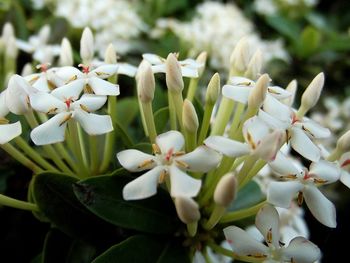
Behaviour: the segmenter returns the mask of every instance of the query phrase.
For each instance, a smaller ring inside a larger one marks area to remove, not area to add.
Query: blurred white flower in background
[[[273,15],[283,10],[288,12],[289,7],[290,8],[298,8],[302,7],[311,8],[315,6],[318,2],[318,0],[255,0],[253,6],[256,12],[262,15],[266,15],[268,16]]]
[[[252,55],[259,48],[262,52],[266,62],[274,58],[288,60],[288,55],[283,47],[283,43],[279,40],[272,41],[262,40],[260,36],[255,31],[253,23],[246,18],[241,10],[232,4],[224,4],[216,2],[206,2],[196,7],[197,13],[190,22],[182,22],[175,19],[167,19],[163,18],[158,20],[156,29],[152,32],[154,37],[159,37],[165,30],[169,29],[175,33],[181,40],[191,45],[190,56],[194,56],[204,50],[208,52],[211,66],[217,69],[229,69],[230,55],[240,38],[245,37],[250,45],[255,50],[251,50]]]

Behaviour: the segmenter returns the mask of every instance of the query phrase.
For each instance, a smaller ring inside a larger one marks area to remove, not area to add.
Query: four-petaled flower
[[[184,137],[179,131],[169,131],[156,137],[156,142],[153,146],[154,155],[147,154],[134,149],[125,150],[118,153],[117,157],[121,165],[126,169],[133,172],[138,172],[146,170],[150,170],[126,185],[123,190],[123,197],[127,200],[134,200],[147,198],[157,193],[157,185],[166,181],[169,176],[170,188],[170,193],[172,197],[176,197],[180,196],[187,197],[195,197],[199,192],[201,185],[201,180],[193,178],[184,171],[207,172],[217,166],[221,159],[221,155],[205,146],[200,146],[190,153],[185,154],[182,150],[184,143]]]
[[[244,256],[251,260],[259,260],[262,262],[270,263],[285,262],[295,262],[312,263],[321,258],[321,251],[316,245],[303,237],[299,236],[291,240],[287,247],[280,240],[280,232],[279,234],[280,222],[279,215],[276,209],[270,205],[265,205],[257,214],[255,222],[256,226],[263,236],[267,245],[263,244],[255,239],[242,229],[235,226],[230,226],[224,229],[224,232],[226,239],[231,246],[234,253],[240,256]]]

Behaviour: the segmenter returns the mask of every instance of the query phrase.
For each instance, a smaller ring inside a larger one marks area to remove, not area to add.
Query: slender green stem
[[[145,119],[144,112],[142,106],[142,104],[139,98],[138,101],[140,111],[141,119],[145,135],[147,138],[149,135],[149,134],[147,126]]]
[[[233,138],[236,131],[239,128],[241,119],[243,113],[245,108],[245,104],[241,103],[237,103],[236,109],[235,110],[234,115],[229,132],[229,138]]]
[[[239,172],[236,177],[239,185],[242,184],[243,180],[247,177],[250,171],[256,163],[257,159],[255,156],[250,156],[246,159],[245,160],[243,166]]]
[[[255,258],[254,257],[242,256],[236,254],[230,250],[224,248],[218,245],[213,242],[209,242],[208,245],[212,250],[219,254],[221,254],[229,257],[235,260],[246,262],[250,262],[254,263],[258,262],[262,262],[266,259],[265,258],[261,259]]]
[[[78,166],[75,161],[74,161],[72,157],[68,152],[65,146],[61,143],[57,143],[53,145],[55,149],[64,160],[66,160],[66,161],[71,168],[77,173],[79,170]]]
[[[209,230],[215,227],[216,223],[217,224],[224,214],[226,210],[226,208],[222,206],[216,204],[210,216],[209,220],[204,223],[203,226],[204,229]]]
[[[19,209],[33,211],[39,211],[39,209],[37,205],[36,204],[23,201],[12,198],[4,195],[0,194],[0,205],[3,205]]]
[[[204,250],[203,248],[203,253],[202,251],[205,261],[205,263],[213,263],[210,257],[209,258],[208,250],[207,246]]]
[[[98,140],[97,136],[91,135],[89,137],[89,143],[90,161],[90,169],[92,174],[97,174],[98,172],[100,160],[98,145]]]
[[[168,100],[169,110],[169,114],[170,124],[171,130],[177,130],[176,114],[175,107],[171,94],[171,93],[168,89]]]
[[[205,139],[207,135],[209,129],[211,116],[212,115],[213,107],[215,105],[213,105],[206,103],[205,105],[203,118],[198,140],[198,145],[201,145]]]
[[[148,102],[146,103],[141,103],[144,114],[146,126],[148,131],[150,141],[152,144],[155,143],[155,140],[157,136],[156,128],[155,125],[153,112],[152,107],[152,102]]]
[[[79,144],[80,144],[80,148],[82,155],[84,164],[86,167],[90,167],[89,166],[87,155],[87,152],[85,142],[84,134],[82,128],[79,124],[80,123],[76,122],[78,134]]]
[[[19,136],[15,138],[14,141],[21,150],[25,153],[35,162],[42,167],[48,170],[57,171],[58,171],[56,167],[53,166],[48,162],[39,154],[31,147],[28,144],[22,137]]]
[[[236,129],[235,133],[229,138],[231,138],[238,141],[243,141],[244,139],[242,131],[245,121],[254,116],[258,111],[258,109],[254,108],[249,108],[249,106],[245,113],[241,121],[240,122],[238,129]]]
[[[265,200],[251,207],[228,213],[221,218],[220,223],[229,223],[243,219],[254,215],[258,213],[257,212],[268,202]]]
[[[239,186],[239,189],[243,188],[261,169],[266,165],[266,161],[262,160],[258,160],[246,177]]]
[[[170,92],[174,105],[175,110],[179,125],[181,129],[182,132],[183,130],[182,114],[183,108],[183,100],[182,93],[180,92]]]
[[[212,128],[211,133],[211,135],[222,135],[231,116],[234,106],[234,101],[229,99],[225,97],[222,97],[222,98],[218,111],[216,115],[215,121]]]
[[[187,224],[187,229],[190,236],[193,237],[196,235],[198,226],[198,222],[196,220],[195,222]]]
[[[185,131],[186,150],[188,152],[190,152],[194,150],[197,146],[197,133],[193,133],[188,131]]]
[[[192,102],[195,96],[198,85],[199,78],[191,78],[190,80],[189,87],[188,89],[186,98]]]
[[[22,152],[19,151],[9,143],[4,144],[0,145],[0,147],[15,159],[23,165],[31,170],[36,174],[43,171],[43,169],[41,168],[35,163],[31,160],[24,156]]]

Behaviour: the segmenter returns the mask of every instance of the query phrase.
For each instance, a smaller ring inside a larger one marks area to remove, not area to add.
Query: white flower
[[[341,170],[341,174],[340,181],[349,188],[350,188],[350,152],[345,152],[341,157],[338,162],[338,164]]]
[[[323,127],[305,117],[301,119],[298,119],[294,110],[276,99],[272,96],[267,96],[263,105],[263,109],[259,113],[259,117],[273,128],[276,128],[285,130],[287,134],[287,142],[290,141],[292,148],[304,157],[312,161],[318,161],[320,158],[320,150],[310,138],[326,138],[331,135],[329,129]]]
[[[41,63],[51,63],[54,57],[60,54],[60,45],[49,45],[48,43],[50,36],[50,28],[47,24],[40,29],[38,35],[34,35],[29,37],[28,41],[18,39],[16,43],[18,48],[22,50],[27,53],[33,54],[34,59]]]
[[[134,200],[147,198],[157,193],[157,185],[164,182],[169,176],[171,186],[170,193],[172,197],[195,197],[199,192],[201,185],[201,180],[193,178],[183,171],[207,172],[217,166],[221,159],[219,154],[205,146],[200,146],[190,153],[185,154],[182,150],[184,143],[184,137],[179,131],[170,131],[156,136],[156,143],[154,146],[154,155],[147,154],[134,149],[122,151],[117,154],[118,161],[126,169],[133,172],[138,172],[146,170],[150,170],[136,179],[126,185],[123,190],[123,197],[127,200]]]
[[[106,64],[101,66],[100,66],[95,69],[91,70],[89,66],[81,65],[82,71],[78,70],[77,68],[68,66],[59,68],[56,72],[56,76],[60,79],[64,80],[68,83],[54,90],[53,93],[58,96],[59,92],[63,95],[71,89],[78,90],[82,92],[84,89],[85,93],[93,93],[97,95],[108,95],[115,96],[119,95],[119,86],[103,80],[115,74],[118,70],[118,66],[114,65]]]
[[[280,175],[280,178],[286,181],[275,182],[271,182],[268,187],[267,198],[268,202],[277,206],[286,208],[290,207],[291,202],[298,193],[298,203],[301,204],[304,200],[313,215],[318,221],[327,226],[332,228],[336,227],[336,211],[334,205],[322,193],[318,188],[320,186],[332,183],[338,180],[340,176],[340,170],[335,164],[322,160],[316,163],[312,163],[309,170],[295,165],[280,152],[276,157],[275,161],[269,163],[269,164],[273,171]]]
[[[272,161],[279,149],[282,134],[277,130],[271,134],[269,127],[262,121],[256,116],[247,120],[244,124],[243,129],[243,133],[245,141],[244,143],[237,141],[221,136],[211,136],[207,138],[204,142],[205,145],[215,150],[220,152],[225,155],[232,157],[237,157],[249,154],[251,155],[255,155],[258,157],[267,161]]]
[[[240,256],[245,256],[253,260],[255,259],[270,263],[276,262],[296,262],[311,263],[317,261],[321,256],[321,251],[317,246],[303,237],[298,236],[291,240],[291,242],[286,246],[280,242],[280,235],[279,231],[280,227],[280,222],[277,210],[272,205],[265,205],[257,214],[255,222],[256,226],[265,239],[267,245],[261,243],[252,237],[245,231],[235,226],[230,226],[224,229],[224,232],[226,239],[230,244],[234,253]]]
[[[198,70],[205,65],[198,63],[196,60],[188,58],[186,59],[178,62],[180,66],[182,75],[184,77],[197,78],[198,76]],[[149,62],[152,66],[152,69],[153,73],[164,73],[166,72],[166,68],[165,63],[166,63],[166,59],[154,54],[147,53],[142,55],[145,60]]]
[[[125,75],[131,77],[135,77],[135,76],[137,72],[137,67],[134,66],[128,63],[122,62],[116,62],[118,63],[114,64],[117,68],[116,74],[121,75]],[[92,60],[91,67],[94,68],[99,67],[106,64],[105,62],[97,60],[93,61]]]
[[[113,130],[112,122],[110,116],[106,115],[99,115],[91,113],[101,108],[105,103],[107,99],[106,96],[99,96],[88,94],[84,94],[79,100],[80,89],[75,87],[64,92],[52,93],[39,92],[30,96],[31,104],[32,108],[40,112],[56,115],[44,123],[33,129],[30,135],[34,143],[38,145],[44,145],[64,141],[67,122],[71,119],[75,119],[89,135],[96,135],[103,134]]]
[[[22,131],[21,125],[19,121],[9,124],[7,119],[5,117],[9,112],[9,110],[6,105],[5,98],[6,94],[4,90],[0,95],[0,144],[4,144],[10,141],[14,138],[20,135]]]

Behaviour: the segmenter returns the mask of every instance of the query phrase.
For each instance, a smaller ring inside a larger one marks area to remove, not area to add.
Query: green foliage
[[[74,191],[78,199],[92,212],[103,219],[117,226],[136,230],[149,233],[168,234],[173,233],[178,226],[178,222],[176,219],[176,215],[173,203],[168,193],[159,188],[157,195],[147,199],[138,201],[127,201],[123,199],[122,190],[125,185],[133,179],[124,175],[119,174],[110,176],[112,175],[101,176],[84,180],[74,184]]]
[[[165,129],[169,121],[169,109],[168,107],[164,107],[155,112],[154,115],[155,124],[157,133],[159,134],[165,131]]]
[[[139,107],[138,103],[137,98],[133,97],[128,97],[117,101],[117,111],[116,109],[118,123],[125,128],[127,128],[130,124],[136,117],[139,112]]]

